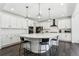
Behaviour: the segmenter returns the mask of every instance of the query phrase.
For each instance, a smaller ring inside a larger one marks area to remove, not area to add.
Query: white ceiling
[[[48,12],[48,8],[52,8],[51,9],[50,13],[51,11],[50,15],[51,13],[51,18],[57,18],[61,17],[70,16],[72,15],[75,8],[75,5],[77,4],[73,3],[66,3],[62,4],[58,3],[40,3],[40,7],[42,18],[43,19],[37,19],[37,16],[39,12],[38,7],[39,9],[38,3],[27,3],[29,4],[25,3],[0,3],[0,9],[6,11],[10,12],[11,13],[16,14],[21,16],[26,17],[27,12],[26,7],[26,6],[30,6],[29,7],[28,11],[29,17],[36,18],[37,21],[42,21],[46,19],[48,19],[49,13]]]

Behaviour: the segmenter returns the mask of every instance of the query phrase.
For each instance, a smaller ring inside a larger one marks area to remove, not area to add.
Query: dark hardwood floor
[[[79,44],[73,44],[69,42],[64,42],[60,41],[59,46],[60,47],[53,46],[53,48],[52,46],[50,50],[45,53],[41,54],[36,54],[26,50],[27,53],[24,55],[29,56],[41,56],[39,55],[43,56],[47,55],[45,56],[50,56],[50,53],[49,53],[51,50],[51,56],[72,56],[70,55],[74,56],[79,55],[79,51],[78,53],[79,48]],[[0,56],[19,56],[19,44],[16,45],[4,48],[0,50]],[[22,53],[21,56],[23,56],[23,50],[20,52]],[[55,49],[58,48],[57,50]]]

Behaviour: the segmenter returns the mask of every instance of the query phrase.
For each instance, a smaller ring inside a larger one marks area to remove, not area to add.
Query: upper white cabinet
[[[51,22],[50,21],[46,21],[39,24],[41,25],[39,26],[43,26],[43,29],[49,29],[51,24]]]
[[[28,19],[27,22],[27,26],[34,26],[34,21]]]
[[[1,26],[2,28],[6,28],[10,26],[10,22],[9,19],[10,21],[9,17],[11,17],[5,14],[0,15],[2,16],[1,21]]]
[[[60,29],[65,28],[71,28],[71,19],[70,18],[67,18],[63,19],[58,19],[58,26]]]
[[[16,16],[9,14],[5,13],[1,13],[0,16],[2,16],[1,19],[1,28],[27,28],[27,23],[26,19],[20,17],[15,15]]]

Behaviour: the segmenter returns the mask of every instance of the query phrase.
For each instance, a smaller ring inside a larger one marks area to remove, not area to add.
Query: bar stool
[[[39,50],[40,48],[39,52],[41,55],[41,51],[47,51],[47,45],[48,45],[50,49],[49,42],[49,38],[43,38],[41,43],[40,41],[39,44]],[[45,47],[45,49],[43,50],[41,50],[41,45],[44,45]]]
[[[56,44],[57,47],[59,45],[59,41],[58,37],[60,36],[55,37],[57,38],[52,38],[51,40],[56,42],[57,46]]]
[[[58,36],[55,38],[50,39],[56,43],[55,47],[56,45],[56,52],[58,50],[59,46],[59,38],[58,37],[60,36]]]
[[[21,45],[28,43],[30,43],[30,52],[31,50],[31,42],[27,40],[23,40],[25,39],[22,37],[20,37],[21,41],[20,43],[19,54],[20,56],[21,48],[22,48]],[[25,51],[25,47],[24,50],[24,56],[26,52]]]

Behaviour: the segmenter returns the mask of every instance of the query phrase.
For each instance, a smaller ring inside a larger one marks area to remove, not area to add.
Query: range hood
[[[56,22],[54,18],[51,26],[52,27],[53,27],[57,26],[55,22]]]

